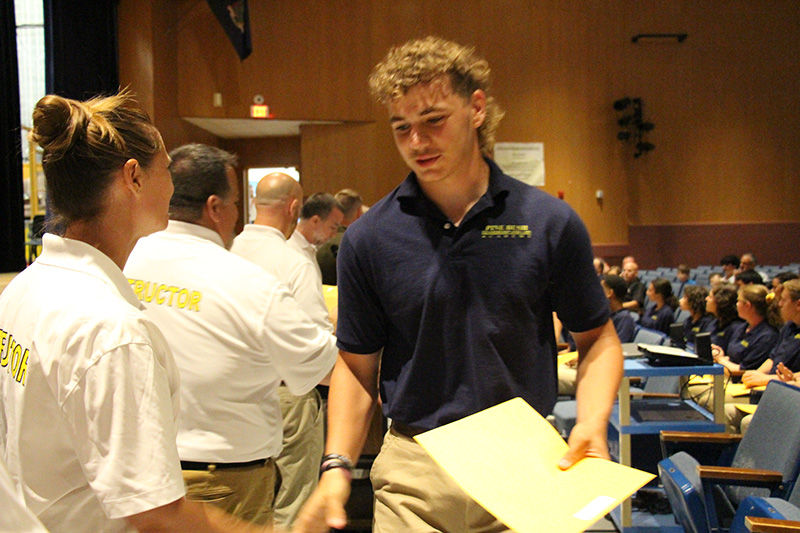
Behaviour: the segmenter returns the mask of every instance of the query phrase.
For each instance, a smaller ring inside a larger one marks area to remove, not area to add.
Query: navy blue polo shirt
[[[635,322],[629,311],[625,309],[621,309],[611,314],[611,318],[620,341],[620,342],[625,343],[632,342],[635,334]]]
[[[660,331],[669,335],[670,326],[674,321],[674,310],[668,305],[663,305],[660,309],[656,310],[656,303],[651,303],[640,317],[639,324],[643,327]]]
[[[800,326],[791,321],[787,321],[780,330],[777,343],[769,357],[774,361],[770,373],[775,375],[778,363],[783,362],[785,366],[793,372],[800,372]]]
[[[489,188],[457,227],[423,194],[413,174],[346,230],[338,256],[339,312],[337,335],[339,349],[363,355],[382,350],[380,390],[385,416],[411,426],[430,429],[464,417],[520,395],[542,414],[550,413],[557,394],[556,351],[552,314],[555,310],[567,330],[580,332],[598,327],[609,321],[608,303],[593,267],[589,236],[578,216],[566,203],[506,175],[489,159],[490,172]]]
[[[714,328],[715,320],[714,315],[706,314],[699,318],[695,323],[690,315],[684,322],[684,337],[686,342],[694,344],[696,335],[699,333],[711,332]]]
[[[719,321],[717,318],[713,324],[713,328],[711,338],[712,343],[720,346],[727,354],[730,339],[740,335],[742,330],[747,327],[747,322],[737,318],[728,324],[723,328],[719,328]]]
[[[726,354],[732,362],[739,364],[741,370],[751,370],[758,369],[769,356],[778,339],[778,333],[765,319],[748,332],[746,326],[737,331],[737,336],[730,338]]]

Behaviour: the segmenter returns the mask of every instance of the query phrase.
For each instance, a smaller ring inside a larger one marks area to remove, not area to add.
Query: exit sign
[[[265,119],[269,118],[269,110],[268,105],[257,105],[255,104],[250,106],[250,114],[251,118],[260,119]]]

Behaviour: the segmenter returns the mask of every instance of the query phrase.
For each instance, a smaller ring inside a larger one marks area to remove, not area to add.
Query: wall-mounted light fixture
[[[621,129],[617,134],[617,139],[623,142],[633,141],[635,149],[634,158],[638,158],[655,148],[655,145],[647,141],[645,137],[647,133],[653,130],[655,126],[652,122],[644,120],[643,113],[643,104],[641,98],[635,98],[625,97],[615,101],[613,104],[614,109],[619,113],[618,124]]]

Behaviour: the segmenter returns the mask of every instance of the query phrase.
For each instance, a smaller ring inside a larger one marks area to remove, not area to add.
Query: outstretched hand
[[[350,495],[350,481],[344,469],[333,469],[324,473],[320,479],[318,486],[301,510],[292,530],[293,533],[327,533],[330,528],[343,529],[347,524],[347,519],[344,507]]]
[[[607,424],[576,423],[568,439],[569,449],[562,458],[558,461],[558,467],[565,471],[581,459],[585,457],[594,457],[608,460],[610,459],[607,442]]]

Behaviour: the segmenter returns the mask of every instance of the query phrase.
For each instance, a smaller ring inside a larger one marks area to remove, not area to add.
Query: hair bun
[[[66,99],[55,95],[47,95],[38,102],[33,113],[33,128],[30,138],[40,146],[50,158],[57,158],[67,150],[80,138],[84,135],[90,119],[89,111],[83,103]]]

